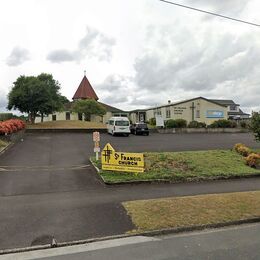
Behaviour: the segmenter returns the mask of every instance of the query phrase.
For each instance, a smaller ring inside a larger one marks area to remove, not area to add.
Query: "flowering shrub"
[[[235,145],[233,149],[238,153],[245,157],[246,157],[251,153],[250,149],[243,144],[239,143]]]
[[[16,119],[11,119],[9,120],[5,120],[7,121],[0,122],[0,135],[10,134],[16,132],[25,128],[25,124],[22,120]]]
[[[252,153],[246,157],[245,160],[246,160],[246,164],[250,166],[250,167],[254,167],[255,168],[260,166],[260,154],[254,153]]]

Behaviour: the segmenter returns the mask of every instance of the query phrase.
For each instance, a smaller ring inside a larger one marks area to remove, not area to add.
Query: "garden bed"
[[[250,132],[250,130],[245,128],[168,128],[165,129],[157,129],[158,132],[162,134],[182,133],[246,133]]]
[[[246,165],[243,157],[234,151],[228,150],[211,150],[209,151],[175,152],[167,153],[145,153],[145,165],[146,169],[144,173],[125,173],[101,170],[101,163],[93,158],[92,159],[93,164],[99,169],[99,173],[105,183],[110,184],[144,182],[183,182],[199,181],[245,177],[256,176],[260,176],[260,169],[255,169]]]

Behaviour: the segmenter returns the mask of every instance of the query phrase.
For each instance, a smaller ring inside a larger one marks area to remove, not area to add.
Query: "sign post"
[[[132,173],[144,172],[145,167],[144,166],[144,155],[141,153],[135,153],[119,152],[115,151],[113,147],[108,143],[108,145],[107,143],[102,151],[101,158],[102,166],[102,170],[120,171],[123,172],[134,172]]]
[[[93,133],[94,149],[95,154],[96,152],[96,159],[97,161],[99,157],[100,147],[100,133],[96,131],[94,132]]]

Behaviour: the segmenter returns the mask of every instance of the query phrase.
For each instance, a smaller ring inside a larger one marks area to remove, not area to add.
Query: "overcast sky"
[[[24,0],[0,1],[0,112],[4,112],[7,102],[7,94],[16,78],[22,75],[37,75],[43,72],[53,74],[54,78],[60,82],[62,94],[71,99],[83,76],[85,69],[88,78],[102,102],[127,110],[165,104],[169,99],[173,102],[194,97],[233,99],[247,112],[260,109],[260,27],[255,27],[199,13],[164,3],[156,0]],[[260,4],[258,0],[195,0],[176,0],[177,3],[185,4],[260,24]]]

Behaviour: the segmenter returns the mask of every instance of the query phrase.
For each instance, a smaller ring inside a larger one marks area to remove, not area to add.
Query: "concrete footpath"
[[[126,260],[135,259],[147,259],[151,260],[166,259],[197,259],[201,260],[206,259],[220,259],[224,260],[237,259],[260,259],[260,224],[251,224],[249,225],[234,226],[228,228],[205,230],[205,231],[172,235],[153,237],[138,236],[92,243],[81,245],[35,251],[0,256],[0,260],[13,260],[17,259],[22,260],[34,259],[57,260],[77,260],[90,259],[97,260],[122,259]]]

